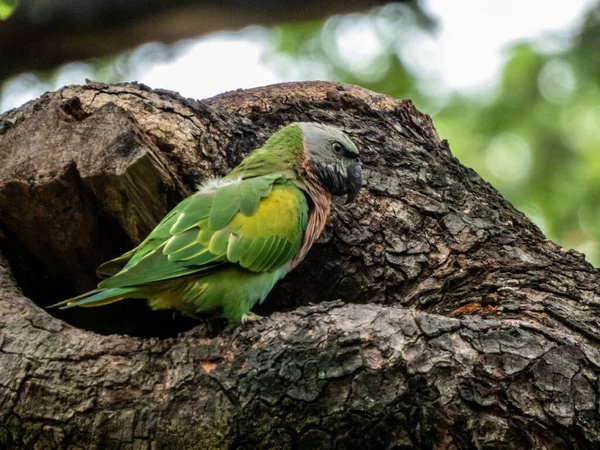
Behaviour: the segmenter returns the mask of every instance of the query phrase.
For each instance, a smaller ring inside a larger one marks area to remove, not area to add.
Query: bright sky
[[[409,68],[432,80],[444,89],[467,91],[476,90],[493,85],[504,60],[504,49],[517,41],[542,38],[547,51],[565,40],[553,40],[552,36],[568,36],[575,31],[593,0],[548,1],[544,0],[506,0],[500,1],[464,0],[425,0],[423,4],[426,10],[438,20],[438,30],[434,36],[419,34],[401,47]],[[170,61],[150,64],[139,62],[127,76],[153,87],[174,90],[188,97],[205,98],[229,90],[252,87],[307,77],[289,64],[276,65],[267,61],[270,46],[269,31],[254,27],[238,33],[215,35],[178,45],[177,56]],[[19,76],[5,84],[0,102],[0,112],[16,107],[50,89],[56,89],[66,84],[82,84],[86,77],[92,77],[84,64],[76,63],[61,68],[55,86],[48,86],[30,75]],[[336,36],[340,54],[350,63],[357,65],[357,70],[368,70],[370,59],[379,46],[372,24],[359,23],[353,30],[343,26]],[[309,78],[327,78],[326,72],[316,69]],[[141,55],[151,47],[145,46],[135,52]]]
[[[557,37],[570,36],[577,31],[586,12],[595,1],[588,0],[549,1],[545,0],[506,0],[498,1],[464,0],[449,1],[445,0],[427,0],[422,3],[426,10],[439,21],[437,35],[432,39],[423,39],[422,45],[427,56],[427,61],[422,61],[423,69],[430,71],[442,80],[445,85],[458,90],[478,88],[494,82],[500,68],[504,61],[504,51],[507,46],[523,40],[539,40],[543,38],[547,50],[554,50],[553,45],[560,45],[564,40],[552,38]]]

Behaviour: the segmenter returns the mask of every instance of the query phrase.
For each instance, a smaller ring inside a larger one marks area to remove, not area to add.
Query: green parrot
[[[362,184],[362,169],[357,148],[347,135],[337,128],[316,123],[298,122],[284,127],[271,136],[265,144],[251,153],[225,177],[207,181],[193,194],[176,205],[137,247],[117,258],[101,265],[96,272],[105,279],[94,290],[56,304],[64,308],[101,306],[128,298],[146,299],[152,310],[173,308],[189,316],[223,314],[230,323],[243,323],[260,317],[250,312],[257,301],[263,302],[276,283],[301,262],[322,231],[330,212],[331,195],[347,195],[348,202],[355,198]]]

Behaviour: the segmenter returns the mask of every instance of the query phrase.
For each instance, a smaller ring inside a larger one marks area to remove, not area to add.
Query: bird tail
[[[122,270],[126,265],[135,253],[138,251],[139,247],[135,247],[135,248],[114,259],[113,259],[102,264],[96,269],[96,273],[98,277],[103,279],[108,278],[116,274]]]
[[[93,307],[106,305],[112,303],[128,298],[133,298],[137,297],[137,288],[133,287],[127,287],[123,288],[95,289],[78,296],[65,300],[49,306],[49,308],[55,307],[59,307],[62,309],[72,308],[77,306],[82,307]]]

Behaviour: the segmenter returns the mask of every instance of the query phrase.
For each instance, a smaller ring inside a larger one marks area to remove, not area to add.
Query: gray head
[[[295,124],[303,131],[305,151],[309,159],[310,169],[332,195],[342,195],[347,194],[347,202],[351,201],[357,196],[362,184],[362,168],[357,147],[344,132],[332,126],[309,122],[300,122]]]

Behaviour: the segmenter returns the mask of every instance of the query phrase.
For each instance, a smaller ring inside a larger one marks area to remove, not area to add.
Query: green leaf
[[[0,20],[4,20],[10,17],[14,11],[17,6],[18,0],[0,0]]]

